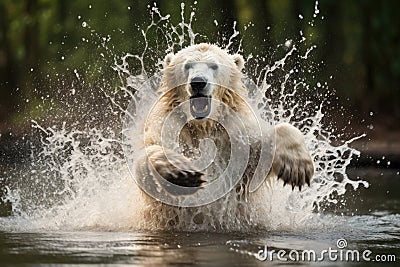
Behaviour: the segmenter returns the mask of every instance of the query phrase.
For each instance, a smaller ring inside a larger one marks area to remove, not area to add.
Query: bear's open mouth
[[[202,119],[206,117],[210,114],[211,110],[211,96],[207,96],[198,94],[191,97],[190,98],[190,111],[192,115],[195,119]]]

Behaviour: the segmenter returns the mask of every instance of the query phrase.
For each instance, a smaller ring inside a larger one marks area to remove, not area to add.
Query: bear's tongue
[[[195,119],[201,119],[206,117],[210,114],[211,108],[211,97],[205,96],[192,96],[190,99],[190,111],[192,115]]]

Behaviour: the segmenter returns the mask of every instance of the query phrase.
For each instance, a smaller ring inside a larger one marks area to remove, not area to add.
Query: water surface
[[[166,266],[257,266],[290,264],[276,260],[258,261],[254,255],[266,245],[271,249],[299,250],[312,249],[318,251],[330,248],[337,249],[337,240],[344,238],[347,242],[347,249],[371,250],[374,254],[396,255],[396,262],[381,263],[386,266],[398,266],[400,259],[400,191],[400,178],[394,170],[361,169],[350,169],[349,174],[353,176],[359,176],[369,181],[371,186],[367,189],[363,188],[356,191],[348,190],[345,195],[347,205],[341,208],[329,207],[330,211],[319,214],[313,221],[319,225],[301,230],[279,230],[247,232],[231,232],[225,233],[203,232],[198,233],[154,231],[65,231],[59,230],[45,231],[41,230],[32,232],[4,231],[0,232],[0,259],[2,266],[19,265],[80,264],[132,264],[138,266],[152,266],[160,264]],[[365,266],[376,264],[376,262],[339,262],[326,260],[322,262],[296,262],[301,265],[361,265]],[[2,217],[3,224],[12,218]]]

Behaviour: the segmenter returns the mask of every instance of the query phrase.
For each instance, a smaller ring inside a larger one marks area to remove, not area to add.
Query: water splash
[[[158,230],[162,229],[218,231],[242,231],[260,229],[285,229],[292,230],[316,227],[329,223],[319,219],[325,203],[341,204],[338,197],[346,192],[346,185],[350,185],[355,189],[361,184],[368,186],[366,182],[350,180],[345,170],[353,157],[359,155],[358,151],[350,147],[350,143],[362,135],[333,146],[333,141],[338,139],[333,129],[326,128],[323,124],[325,100],[329,94],[326,83],[316,87],[311,85],[312,79],[308,80],[311,62],[310,55],[316,46],[305,47],[305,36],[301,33],[298,40],[286,41],[276,48],[284,56],[272,59],[265,55],[247,55],[246,75],[254,80],[265,97],[263,101],[271,107],[276,122],[288,122],[299,128],[305,135],[308,148],[312,153],[316,168],[312,185],[301,192],[293,191],[276,181],[245,198],[241,191],[233,191],[225,197],[210,205],[191,209],[172,208],[160,203],[147,202],[143,192],[137,188],[130,176],[122,154],[120,133],[113,127],[87,127],[83,130],[78,130],[64,122],[60,126],[43,127],[33,120],[32,125],[42,139],[38,151],[32,150],[31,164],[12,176],[12,181],[7,188],[4,200],[12,203],[12,217],[0,218],[0,230],[14,231],[53,230],[132,230],[145,229]],[[162,15],[156,5],[150,8],[151,23],[142,32],[145,46],[141,54],[133,55],[114,56],[113,68],[121,83],[113,94],[103,90],[105,97],[111,104],[110,112],[119,117],[124,113],[127,103],[148,77],[161,68],[164,55],[204,40],[204,36],[195,32],[192,26],[195,15],[194,9],[190,11],[189,21],[185,21],[185,5],[181,4],[181,21],[176,25],[171,24],[169,15]],[[232,52],[242,51],[240,34],[235,23],[233,34],[218,45]],[[148,37],[152,31],[161,31],[164,39],[152,46]],[[98,38],[108,54],[113,53],[107,46],[110,37],[99,37],[92,31],[92,37]],[[80,79],[78,71],[74,70],[78,83]],[[73,87],[73,96],[80,93]],[[235,42],[240,44],[235,50]],[[153,51],[163,51],[160,55]],[[89,24],[83,26],[90,29]]]

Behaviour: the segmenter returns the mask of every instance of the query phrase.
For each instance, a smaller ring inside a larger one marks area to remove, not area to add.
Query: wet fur
[[[138,170],[138,175],[146,176],[145,178],[151,179],[151,172],[147,166],[151,162],[164,178],[174,183],[181,184],[193,183],[198,186],[200,180],[204,178],[204,173],[191,170],[191,166],[184,166],[187,171],[183,171],[170,164],[165,157],[161,143],[161,130],[164,120],[172,110],[176,109],[179,104],[189,99],[187,91],[187,81],[182,82],[182,77],[178,77],[176,66],[183,63],[185,59],[185,53],[194,53],[194,59],[203,60],[211,59],[213,55],[231,68],[231,72],[227,78],[228,83],[226,87],[233,88],[232,90],[221,86],[213,93],[212,97],[221,101],[240,114],[245,119],[250,112],[243,98],[248,93],[242,82],[243,57],[236,55],[230,55],[213,45],[201,44],[181,51],[174,55],[167,55],[159,91],[161,97],[149,116],[145,128],[145,144],[151,148],[149,155],[137,160]],[[268,175],[268,179],[282,179],[285,185],[289,184],[293,188],[297,186],[301,189],[305,184],[309,185],[314,171],[311,157],[306,148],[303,135],[299,130],[287,123],[276,125],[276,149],[271,171]],[[211,136],[220,141],[216,144],[218,150],[222,150],[220,155],[223,159],[227,153],[225,144],[229,142],[229,138],[214,120],[204,119],[200,120],[192,120],[183,128],[179,139],[182,146],[189,148],[198,147],[200,139]],[[190,153],[179,154],[173,151],[168,151],[170,154],[169,159],[176,160],[182,165],[190,165],[190,160],[185,160],[185,156],[190,156]],[[243,190],[243,185],[247,184],[254,167],[250,163],[244,175],[242,185],[238,185],[238,190]],[[257,142],[252,145],[253,158],[257,158]],[[248,119],[248,127],[252,127],[253,122]],[[164,209],[164,205],[160,205],[153,205]],[[173,180],[171,176],[180,178]]]

